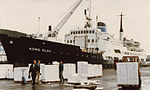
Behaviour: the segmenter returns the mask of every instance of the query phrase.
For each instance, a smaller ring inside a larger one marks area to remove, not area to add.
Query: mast
[[[122,23],[122,15],[123,17],[122,13],[122,11],[120,16],[119,14],[120,18],[120,35],[119,39],[122,43],[123,41],[124,35]]]
[[[120,32],[123,32],[122,21],[122,16],[123,16],[121,11],[120,20]]]
[[[40,32],[40,17],[38,17],[38,30],[37,35],[39,38]]]
[[[87,0],[88,6],[84,11],[85,15],[85,21],[86,19],[85,26],[83,27],[87,28],[88,27],[92,27],[91,22],[92,18],[91,20],[91,0]]]

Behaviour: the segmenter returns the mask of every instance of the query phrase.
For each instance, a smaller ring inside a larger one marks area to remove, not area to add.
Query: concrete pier
[[[13,82],[15,81],[11,80],[0,80],[0,90],[10,90],[8,89],[12,90],[10,89],[17,90],[73,90],[73,86],[69,86],[57,83],[56,83],[50,84],[52,83],[46,84],[37,84],[35,88],[32,88],[32,84],[20,85],[22,84],[18,83],[17,84]],[[91,80],[96,80],[100,83],[102,84],[96,86],[98,87],[102,87],[103,89],[104,90],[124,90],[122,89],[121,88],[117,86],[117,77],[116,70],[112,69],[103,69],[103,75],[102,77],[90,79]],[[149,87],[150,77],[150,67],[143,67],[139,70],[141,70],[142,86],[139,90],[149,90],[150,86]],[[134,90],[133,88],[131,89],[126,89],[129,90]]]

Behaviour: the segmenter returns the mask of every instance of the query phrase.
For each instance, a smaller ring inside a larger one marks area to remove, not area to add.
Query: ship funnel
[[[106,32],[106,24],[102,22],[98,22],[97,24],[97,28],[101,30],[102,32]]]
[[[48,29],[48,31],[52,31],[52,26],[50,25]]]

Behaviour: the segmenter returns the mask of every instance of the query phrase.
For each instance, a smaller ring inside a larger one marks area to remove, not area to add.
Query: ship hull
[[[81,51],[80,47],[76,46],[70,45],[54,42],[42,40],[25,37],[10,37],[5,34],[0,34],[0,40],[3,46],[9,63],[11,63],[15,65],[16,66],[26,66],[27,64],[32,62],[32,60],[41,60],[41,62],[46,64],[50,64],[54,61],[58,61],[62,60],[65,63],[77,63],[77,61],[88,61],[88,63],[95,64],[102,64],[103,62],[103,58],[101,54],[96,54],[84,52]]]

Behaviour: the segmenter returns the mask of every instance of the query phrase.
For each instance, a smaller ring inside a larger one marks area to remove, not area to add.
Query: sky
[[[30,34],[33,33],[37,33],[38,29],[38,17],[40,17],[40,32],[45,34],[48,30],[48,26],[50,25],[54,28],[59,22],[63,17],[65,14],[69,9],[77,0],[0,0],[0,28],[14,30],[14,31],[18,31]],[[144,48],[146,52],[150,53],[150,39],[149,41],[150,35],[150,9],[149,11],[150,5],[150,0],[92,0],[92,5],[91,7],[92,13],[91,13],[93,21],[93,26],[96,24],[94,23],[96,15],[99,17],[99,21],[105,22],[107,26],[107,32],[115,35],[116,38],[119,38],[120,18],[119,16],[122,11],[124,15],[123,20],[123,28],[126,38],[131,39],[133,39],[140,42],[141,44],[141,48]],[[73,14],[59,32],[58,38],[62,40],[63,40],[65,34],[69,33],[69,31],[78,27],[83,27],[84,25],[85,20],[84,13],[84,9],[87,5],[86,0],[83,0],[83,1]]]

